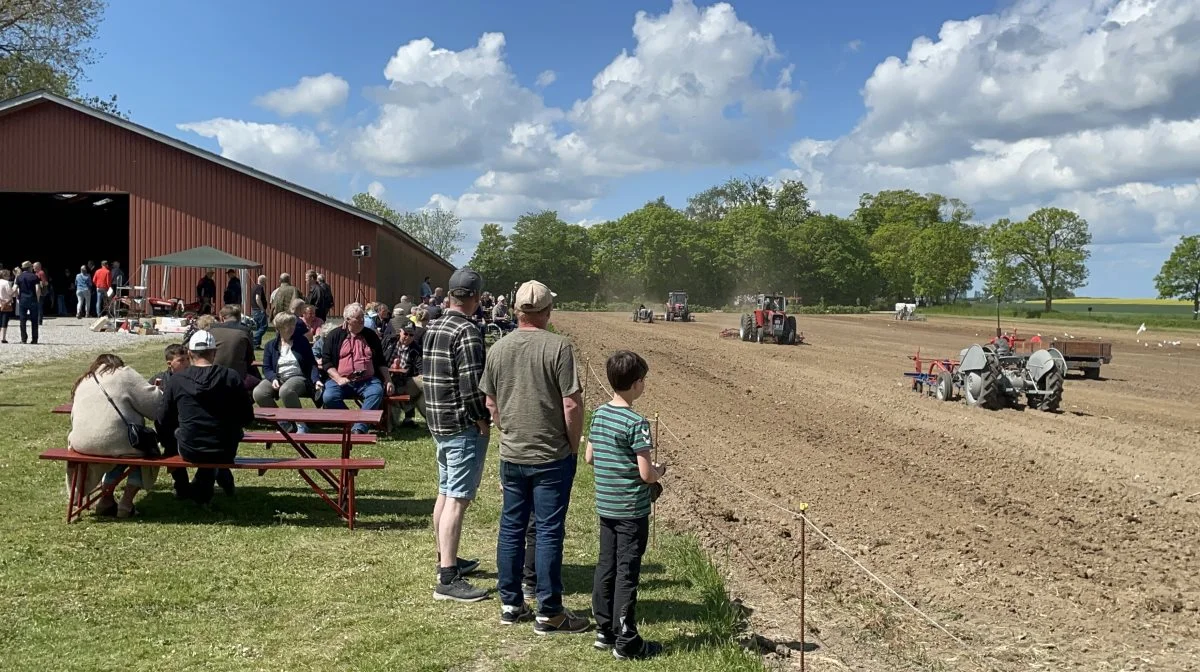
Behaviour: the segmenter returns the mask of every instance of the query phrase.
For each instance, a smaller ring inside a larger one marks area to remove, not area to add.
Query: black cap
[[[415,325],[409,322],[401,327],[401,332],[411,335],[415,335],[416,329]]]
[[[453,273],[449,281],[448,288],[449,292],[461,297],[466,297],[479,295],[482,291],[483,284],[483,280],[479,273],[469,268],[464,267],[457,270]]]

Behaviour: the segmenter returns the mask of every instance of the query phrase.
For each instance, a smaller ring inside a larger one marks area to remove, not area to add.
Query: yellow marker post
[[[800,641],[801,645],[800,656],[800,672],[805,672],[806,632],[805,606],[806,598],[805,588],[806,584],[806,555],[807,551],[806,532],[808,523],[805,514],[808,508],[808,503],[801,502],[798,507],[801,514],[801,576],[800,597],[801,601],[800,612]]]

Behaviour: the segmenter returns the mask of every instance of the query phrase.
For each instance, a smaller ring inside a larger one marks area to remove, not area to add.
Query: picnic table
[[[249,462],[252,458],[237,458],[235,468],[257,468],[261,476],[265,469],[296,469],[303,480],[354,529],[355,501],[354,477],[359,468],[382,468],[382,460],[351,460],[352,446],[374,444],[377,438],[370,434],[352,434],[352,426],[359,423],[375,425],[382,421],[382,410],[263,408],[254,408],[255,419],[276,424],[278,432],[245,432],[241,443],[263,443],[269,448],[276,443],[289,443],[302,459],[284,460],[265,468]],[[322,424],[340,426],[340,432],[326,434],[289,432],[288,423]],[[87,500],[82,493],[73,493],[69,506],[68,523],[97,499]],[[322,459],[311,449],[310,445],[338,445],[342,448],[340,460]],[[56,451],[47,451],[42,459],[64,459],[70,462],[94,462],[91,456],[82,457],[72,452],[73,457],[61,455]],[[150,466],[177,467],[168,460],[181,461],[177,457],[152,460]],[[73,406],[68,402],[54,408],[52,413],[69,414]],[[306,471],[313,471],[328,484],[330,492],[318,484]],[[115,458],[117,463],[131,463],[128,458]],[[212,465],[192,465],[203,467]]]

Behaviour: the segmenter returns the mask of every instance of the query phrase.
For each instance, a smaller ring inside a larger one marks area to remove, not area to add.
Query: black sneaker
[[[460,576],[449,584],[443,584],[439,581],[435,587],[433,595],[434,600],[448,600],[460,602],[477,602],[486,599],[488,595],[487,591],[473,586]]]
[[[226,496],[233,497],[235,494],[235,485],[233,476],[231,470],[225,469],[217,469],[216,482]]]
[[[533,631],[539,635],[562,634],[576,634],[585,632],[590,629],[590,622],[587,618],[575,616],[570,610],[564,609],[564,611],[551,617],[537,616]]]
[[[615,636],[610,633],[602,631],[597,631],[596,637],[593,645],[595,649],[602,651],[608,651],[612,649],[615,644]]]
[[[519,622],[524,621],[531,620],[534,616],[533,612],[524,601],[519,607],[515,607],[508,605],[503,605],[500,620],[500,625],[513,625]]]
[[[618,660],[641,660],[657,656],[663,654],[663,647],[660,643],[651,641],[644,641],[641,651],[635,654],[624,654],[614,647],[612,650],[613,656]]]
[[[480,565],[480,559],[466,559],[459,557],[457,559],[457,568],[460,575],[465,576],[476,571]],[[436,570],[440,570],[440,559],[439,557]]]

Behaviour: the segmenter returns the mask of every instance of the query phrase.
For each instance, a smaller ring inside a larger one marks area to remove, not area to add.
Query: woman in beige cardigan
[[[76,382],[73,392],[72,425],[68,438],[70,450],[91,455],[141,457],[142,453],[130,446],[126,422],[144,424],[144,418],[154,418],[162,395],[160,388],[146,382],[143,377],[115,354],[101,354]],[[118,504],[113,493],[124,466],[111,468],[106,465],[86,465],[85,491],[89,492],[103,480],[105,492],[97,506],[97,514],[127,518],[134,514],[133,500],[140,488],[153,486],[158,474],[158,467],[145,467],[135,470],[129,475],[122,498]],[[72,473],[68,467],[68,492]]]

